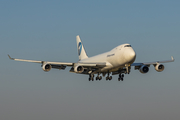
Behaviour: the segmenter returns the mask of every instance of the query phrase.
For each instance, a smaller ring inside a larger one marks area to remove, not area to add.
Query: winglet
[[[175,60],[173,56],[171,56],[172,61],[174,61]]]
[[[11,58],[10,55],[8,55],[9,59],[14,60],[14,58]]]

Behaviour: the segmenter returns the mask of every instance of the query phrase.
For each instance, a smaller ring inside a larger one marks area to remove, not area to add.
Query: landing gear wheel
[[[108,78],[110,77],[106,77],[106,80],[110,79]]]
[[[111,77],[110,75],[109,80],[112,80],[112,76]]]
[[[124,75],[125,74],[119,74],[118,82],[119,81],[123,81]]]
[[[124,75],[124,74],[122,74],[121,76],[123,79]]]
[[[99,79],[100,81],[102,78],[102,76],[100,76]]]

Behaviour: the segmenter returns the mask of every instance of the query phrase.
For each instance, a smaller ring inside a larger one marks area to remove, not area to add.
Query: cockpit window
[[[126,45],[123,47],[131,47],[131,45]]]

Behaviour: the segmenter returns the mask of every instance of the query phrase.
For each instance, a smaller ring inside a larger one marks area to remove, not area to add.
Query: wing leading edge
[[[106,63],[104,62],[92,63],[88,63],[80,62],[76,63],[62,62],[58,62],[44,61],[30,60],[25,59],[21,59],[11,58],[10,55],[8,55],[9,59],[17,61],[30,62],[35,63],[39,63],[43,65],[44,64],[48,64],[52,65],[52,68],[58,68],[56,69],[60,68],[64,67],[63,68],[67,66],[72,66],[73,67],[77,65],[78,65],[82,66],[86,68],[87,67],[98,67],[103,68],[101,67],[106,67]]]
[[[174,60],[175,60],[173,56],[171,56],[171,60],[157,61],[151,62],[139,63],[135,63],[131,64],[131,66],[135,66],[148,65],[155,65],[159,63],[163,63],[174,62]]]
[[[8,55],[9,59],[17,61],[30,62],[34,63],[38,63],[45,64],[43,63],[55,65],[60,65],[73,66],[74,63],[60,62],[55,62],[45,61],[41,61],[31,60],[21,59],[11,58],[10,55]]]

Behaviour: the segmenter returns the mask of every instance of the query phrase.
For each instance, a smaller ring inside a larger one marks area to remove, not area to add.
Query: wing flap
[[[61,70],[65,70],[66,66],[64,65],[52,65],[51,64],[52,68]]]
[[[48,64],[55,65],[60,65],[73,66],[74,64],[75,63],[62,62],[47,62],[49,61],[45,62]]]

